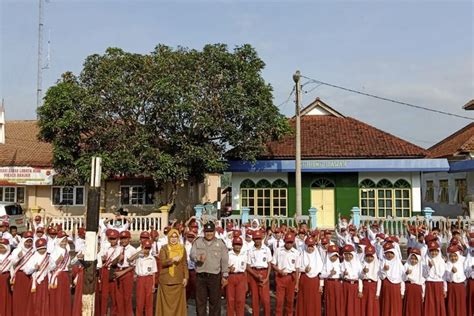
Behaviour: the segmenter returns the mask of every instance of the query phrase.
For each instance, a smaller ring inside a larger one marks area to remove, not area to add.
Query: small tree
[[[232,52],[223,44],[205,45],[202,51],[180,47],[175,49],[160,44],[152,53],[146,55],[129,53],[117,48],[110,48],[102,55],[95,54],[86,58],[82,72],[77,77],[69,72],[64,73],[59,81],[47,91],[43,105],[38,109],[40,132],[40,139],[52,143],[54,152],[53,165],[58,174],[54,181],[64,184],[85,183],[89,177],[91,156],[101,156],[103,160],[103,177],[118,176],[142,176],[152,178],[159,189],[163,183],[171,183],[172,190],[164,203],[173,205],[179,186],[186,180],[202,181],[205,172],[223,172],[226,168],[224,154],[231,149],[234,157],[254,161],[264,148],[267,141],[277,139],[290,130],[286,119],[272,103],[272,87],[264,81],[261,75],[264,63],[250,45],[237,46]]]

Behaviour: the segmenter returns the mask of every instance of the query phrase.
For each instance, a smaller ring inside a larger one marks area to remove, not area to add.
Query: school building
[[[448,171],[449,167],[446,159],[429,159],[426,150],[388,133],[353,118],[344,116],[318,98],[301,111],[302,200],[303,215],[307,215],[310,208],[317,208],[317,222],[319,227],[334,227],[338,214],[350,215],[350,210],[354,207],[359,207],[362,216],[383,217],[410,217],[421,211],[421,173],[428,171]],[[294,217],[296,200],[295,189],[295,134],[284,137],[281,141],[268,143],[266,151],[255,163],[236,160],[230,161],[229,170],[232,174],[232,206],[234,214],[239,214],[243,208],[250,208],[250,215],[273,217]],[[295,127],[295,117],[289,119],[290,126]]]
[[[55,185],[54,181],[53,156],[53,149],[50,144],[39,141],[37,137],[39,129],[36,121],[4,121],[4,112],[0,110],[0,203],[18,203],[22,205],[23,209],[33,213],[40,211],[49,216],[57,216],[65,214],[78,215],[83,215],[87,204],[87,184],[70,187]],[[121,208],[127,209],[131,214],[146,215],[157,211],[164,202],[169,193],[169,186],[164,184],[164,190],[156,192],[153,179],[116,177],[103,181],[101,189],[101,212],[113,212]],[[207,174],[203,183],[186,183],[179,189],[175,207],[174,215],[182,218],[192,216],[195,204],[202,204],[209,201],[216,202],[220,183],[220,174]]]

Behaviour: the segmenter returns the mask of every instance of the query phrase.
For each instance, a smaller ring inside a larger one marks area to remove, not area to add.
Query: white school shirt
[[[276,266],[280,270],[285,273],[291,273],[296,271],[297,265],[297,260],[299,256],[299,251],[294,248],[291,248],[288,250],[285,248],[281,249],[278,249],[276,253],[274,255],[272,260],[272,264]]]
[[[362,268],[361,272],[360,273],[360,279],[365,280],[373,282],[377,282],[376,292],[376,296],[380,296],[381,288],[381,281],[379,277],[380,265],[380,263],[376,256],[374,259],[371,263],[366,262],[365,259],[361,262]],[[369,271],[366,273],[363,271],[366,267]]]
[[[425,263],[424,276],[426,280],[426,281],[439,282],[443,282],[444,280],[444,276],[446,269],[446,264],[444,260],[441,256],[441,251],[436,258],[432,258],[428,255],[425,259],[426,265]],[[433,264],[431,268],[429,267],[429,263],[431,260]]]
[[[474,256],[471,255],[472,248],[468,248],[468,253],[464,262],[464,268],[465,274],[467,278],[474,279]]]
[[[381,279],[386,279],[394,284],[400,284],[401,295],[403,296],[405,293],[405,284],[403,280],[404,267],[401,261],[396,256],[390,260],[385,259],[381,261],[380,268],[380,275]],[[388,271],[384,271],[384,265],[388,265],[389,267]]]
[[[10,247],[12,247],[13,243],[13,236],[7,231],[3,232],[0,232],[0,238],[5,239],[7,239],[9,242]]]
[[[458,259],[454,264],[450,261],[447,262],[446,267],[445,277],[445,281],[449,282],[460,283],[464,283],[466,280],[466,276],[464,272],[464,265],[465,257],[459,254],[459,251],[458,253]],[[454,274],[452,271],[453,267],[455,267],[457,271]]]
[[[271,245],[274,254],[276,253],[278,249],[283,249],[285,244],[283,238],[278,239],[278,241],[275,237]]]
[[[407,259],[406,263],[404,265],[404,271],[403,278],[404,282],[408,282],[413,283],[419,285],[421,285],[422,289],[422,297],[424,297],[425,293],[425,279],[423,275],[424,264],[421,258],[421,256],[414,254],[410,254]],[[415,266],[410,264],[410,260],[411,256],[416,256],[418,260],[418,262]],[[411,273],[407,274],[407,272],[409,269]]]
[[[118,263],[118,267],[123,269],[131,266],[131,265],[128,260],[131,257],[136,253],[136,251],[135,247],[131,246],[129,243],[128,245],[124,247],[122,245],[122,249],[120,253],[121,254],[123,254],[124,258],[122,263],[120,262]]]
[[[67,249],[57,246],[53,251],[50,256],[51,261],[53,261],[56,265],[57,260],[62,256],[63,256],[63,258],[59,264],[63,263],[63,266],[57,268],[61,268],[61,271],[69,271],[69,265],[71,261],[71,258]]]
[[[308,278],[314,278],[318,276],[322,272],[323,266],[323,261],[317,249],[316,249],[311,253],[304,251],[300,253],[297,259],[297,266],[301,272],[304,272]],[[310,268],[309,273],[305,271],[308,266]]]
[[[295,240],[295,246],[297,250],[301,252],[305,250],[305,239],[300,239],[298,236]],[[280,247],[283,248],[285,247]]]
[[[86,245],[85,243],[85,239],[79,238],[81,237],[76,237],[74,241],[75,251],[78,255],[78,253],[83,253],[85,250]]]
[[[353,256],[352,260],[350,261],[343,260],[341,264],[341,269],[343,274],[343,278],[344,280],[353,281],[358,281],[358,291],[361,292],[363,291],[363,283],[361,279],[359,278],[362,271],[362,266],[359,260],[356,256],[354,252],[352,252]],[[345,272],[347,272],[347,275],[345,275]]]
[[[57,237],[53,238],[49,237],[47,241],[47,253],[51,254],[54,251],[56,244]]]
[[[192,260],[191,259],[190,255],[193,243],[190,242],[186,240],[184,246],[185,246],[186,254],[187,258],[188,270],[195,270],[196,266],[196,263]]]
[[[334,263],[330,260],[332,253],[326,256],[326,259],[321,273],[321,277],[324,279],[338,279],[342,276],[341,269],[341,264],[339,260],[339,257]],[[331,276],[331,272],[334,268],[335,274]]]
[[[113,261],[119,256],[120,256],[122,249],[122,247],[118,245],[114,246],[116,247],[109,247],[108,249],[102,250],[100,252],[98,258],[97,268],[102,268],[107,263],[102,261],[102,256],[106,255],[106,259],[109,263]]]
[[[266,246],[262,244],[262,246],[258,249],[254,246],[247,251],[247,264],[251,266],[250,267],[259,269],[268,268],[268,265],[271,263],[272,259],[272,255],[270,249]]]
[[[151,255],[151,254],[145,257],[142,253],[136,260],[135,265],[135,272],[137,276],[147,276],[155,274],[157,271],[157,266],[155,258]]]
[[[238,254],[235,253],[234,250],[230,250],[232,251],[229,251],[229,258],[228,265],[229,267],[233,266],[235,270],[231,273],[242,273],[246,271],[247,259],[247,258],[246,254],[241,252]]]

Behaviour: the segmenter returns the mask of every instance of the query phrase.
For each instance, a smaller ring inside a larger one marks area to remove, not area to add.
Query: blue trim
[[[416,172],[436,172],[449,171],[449,165],[447,159],[363,159],[341,160],[302,160],[302,172]],[[229,161],[229,166],[227,171],[232,172],[295,172],[295,160],[257,160],[255,164],[247,161]]]
[[[450,168],[449,172],[452,173],[463,172],[474,171],[474,160],[462,160],[464,161],[451,162],[450,164]]]

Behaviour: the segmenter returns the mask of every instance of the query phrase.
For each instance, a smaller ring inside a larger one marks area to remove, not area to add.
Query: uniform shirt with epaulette
[[[228,250],[225,244],[222,240],[215,238],[209,241],[202,237],[200,237],[194,241],[193,245],[191,249],[191,254],[190,256],[192,261],[196,262],[196,273],[204,273],[217,274],[221,273],[225,276],[229,275],[228,274],[228,262],[229,258],[228,254]],[[200,255],[205,255],[205,259],[203,263],[199,262]]]

